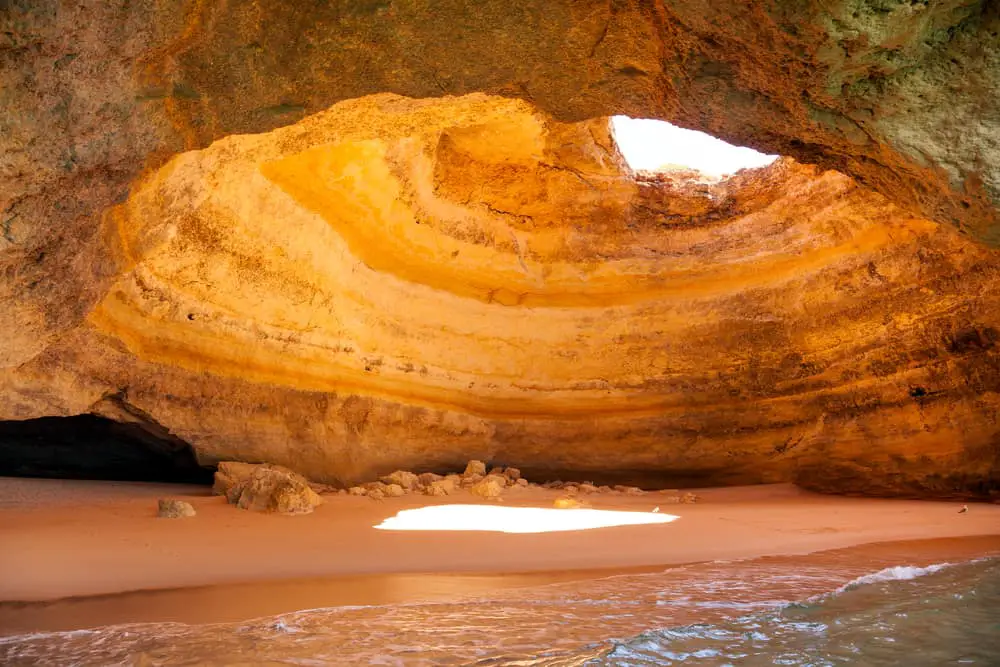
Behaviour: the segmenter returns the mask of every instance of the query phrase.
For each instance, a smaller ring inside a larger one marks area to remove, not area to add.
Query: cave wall
[[[290,464],[321,479],[351,481],[388,467],[450,465],[475,455],[549,471],[616,469],[715,482],[797,479],[828,490],[989,495],[997,478],[997,208],[1000,201],[998,15],[996,2],[529,2],[232,2],[126,2],[5,0],[0,12],[0,419],[98,412],[102,395],[115,392],[193,445],[205,461],[228,457]],[[665,119],[794,159],[708,192],[635,183],[616,155],[604,118],[614,113]]]
[[[606,119],[563,124],[525,102],[483,95],[430,101],[383,95],[344,102],[284,129],[233,137],[176,157],[138,183],[125,202],[109,210],[100,233],[119,276],[82,324],[5,378],[2,418],[94,411],[111,391],[194,447],[203,460],[267,460],[297,468],[322,481],[349,483],[397,468],[455,468],[471,457],[516,464],[539,475],[595,475],[614,470],[626,480],[677,484],[795,481],[826,490],[988,497],[996,489],[1000,257],[948,226],[917,217],[844,175],[784,159],[712,186],[679,180],[637,181],[616,152]]]
[[[957,227],[994,246],[1000,242],[996,208],[1000,200],[999,119],[993,104],[1000,95],[1000,9],[995,1],[931,1],[855,0],[836,2],[575,2],[420,2],[352,0],[308,4],[287,0],[249,2],[4,0],[0,7],[0,176],[0,299],[11,306],[0,311],[0,365],[17,365],[79,322],[113,280],[103,256],[96,220],[105,208],[126,198],[136,177],[178,153],[235,133],[261,132],[289,124],[341,101],[384,91],[424,98],[481,91],[526,100],[558,119],[573,121],[619,114],[671,120],[730,140],[847,172],[909,210]]]

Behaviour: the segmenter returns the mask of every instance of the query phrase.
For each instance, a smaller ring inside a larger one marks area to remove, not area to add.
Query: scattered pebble
[[[183,518],[196,516],[196,512],[193,506],[189,502],[173,499],[158,499],[158,511],[157,516],[163,518]]]

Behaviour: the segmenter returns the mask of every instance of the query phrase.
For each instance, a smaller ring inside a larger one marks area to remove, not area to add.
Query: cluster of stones
[[[511,467],[494,467],[488,471],[485,463],[472,459],[463,472],[444,475],[429,472],[420,474],[400,470],[387,475],[376,481],[352,487],[339,493],[355,496],[364,496],[376,500],[413,494],[421,494],[431,496],[448,496],[464,490],[478,497],[489,499],[500,499],[505,490],[515,488],[536,488],[559,490],[571,498],[594,494],[639,496],[648,492],[633,486],[598,486],[587,482],[579,483],[553,481],[540,484],[533,484],[523,477],[519,469]],[[675,490],[664,490],[656,493],[664,495],[663,503],[697,503],[698,497],[692,493],[680,493]],[[556,501],[556,506],[583,506],[579,501],[560,504],[561,498]]]
[[[579,508],[588,506],[583,497],[593,495],[642,495],[649,493],[635,486],[598,486],[587,482],[579,483],[555,481],[534,485],[523,477],[519,469],[512,467],[494,467],[488,470],[485,462],[474,460],[469,462],[463,472],[444,475],[428,472],[420,474],[399,470],[372,482],[339,490],[333,487],[313,482],[290,470],[279,465],[221,462],[215,476],[213,491],[240,509],[287,514],[307,514],[324,501],[320,494],[335,494],[367,497],[374,500],[417,494],[439,497],[465,492],[484,499],[501,500],[505,490],[520,488],[536,488],[562,491],[563,495],[554,502],[556,508]],[[662,503],[692,503],[698,500],[696,494],[665,490],[659,492]],[[159,515],[173,517],[192,516],[194,511],[178,506],[178,501],[161,501]]]
[[[516,467],[495,467],[488,471],[484,462],[474,460],[469,462],[463,473],[443,475],[429,472],[420,474],[400,470],[384,476],[380,480],[349,488],[344,493],[355,496],[366,496],[376,500],[413,494],[421,494],[431,496],[447,496],[465,490],[479,497],[490,499],[499,499],[506,488],[531,486]]]

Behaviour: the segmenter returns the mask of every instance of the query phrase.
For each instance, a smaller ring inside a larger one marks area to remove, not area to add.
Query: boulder
[[[429,483],[425,488],[424,493],[431,496],[442,496],[449,495],[455,491],[457,487],[454,480],[447,478],[439,480]]]
[[[322,499],[310,486],[309,482],[302,476],[286,468],[270,464],[240,464],[234,465],[220,464],[215,485],[216,492],[223,492],[229,502],[242,509],[289,514],[304,514],[312,512],[314,508],[322,503]]]
[[[352,496],[363,496],[367,495],[367,490],[360,486],[353,486],[355,487],[350,487],[347,491],[348,494]]]
[[[598,488],[592,484],[588,483],[584,483],[579,485],[578,492],[582,494],[590,494],[598,492]]]
[[[399,470],[381,478],[382,482],[388,485],[396,484],[407,491],[413,490],[418,484],[418,476],[411,472]]]
[[[189,502],[173,499],[159,499],[157,516],[163,518],[182,518],[195,516],[196,512],[193,506]]]
[[[367,491],[367,495],[370,499],[375,500],[381,500],[385,497],[385,493],[382,489],[378,488],[373,488]]]
[[[646,492],[639,488],[634,486],[616,485],[614,488],[614,490],[624,494],[633,496],[644,495]]]
[[[504,487],[497,481],[499,476],[491,476],[484,478],[469,488],[469,491],[473,494],[488,499],[495,499],[500,497]]]
[[[486,476],[486,465],[482,461],[474,460],[470,460],[467,465],[463,474],[464,477],[475,475]]]
[[[504,471],[504,475],[511,481],[515,481],[521,478],[521,472],[518,468],[508,467]]]
[[[406,490],[401,485],[394,483],[390,483],[392,484],[387,484],[383,492],[386,497],[400,497],[406,495]]]
[[[484,476],[476,473],[471,474],[467,474],[462,476],[460,484],[462,487],[467,488],[471,487],[477,484],[484,479]]]
[[[213,490],[213,494],[225,496],[230,503],[235,501],[229,497],[231,490],[238,484],[246,481],[251,475],[254,470],[259,464],[255,464],[231,461],[224,461],[219,464],[214,477]]]
[[[689,492],[683,494],[680,498],[680,502],[685,503],[697,503],[700,499],[696,494]]]
[[[430,472],[418,474],[417,479],[419,486],[426,487],[435,482],[444,479],[444,476]]]
[[[432,482],[425,487],[424,493],[429,496],[444,496],[449,495],[455,491],[456,486],[452,480],[448,479],[444,479]]]
[[[529,486],[529,482],[525,479],[523,478],[519,478],[515,480],[515,482],[516,486],[524,488]]]
[[[485,480],[492,480],[502,488],[506,488],[509,484],[508,480],[505,476],[491,473],[485,477]]]

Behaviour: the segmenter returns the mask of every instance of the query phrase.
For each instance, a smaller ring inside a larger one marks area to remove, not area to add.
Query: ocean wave
[[[901,581],[914,579],[938,572],[945,568],[954,566],[954,564],[946,562],[921,567],[917,566],[893,566],[857,578],[838,588],[834,593],[842,593],[863,585],[891,581]]]
[[[956,595],[968,595],[969,569],[947,562],[924,566],[896,565],[884,558],[876,571],[862,563],[808,557],[698,564],[651,573],[631,574],[508,590],[447,600],[385,605],[356,605],[305,610],[233,623],[187,625],[180,623],[148,623],[0,638],[0,664],[133,664],[140,656],[155,655],[158,664],[224,664],[235,654],[254,662],[278,661],[320,665],[361,664],[452,665],[462,664],[547,666],[600,665],[718,664],[751,649],[766,651],[772,646],[802,647],[817,641],[824,651],[828,633],[841,632],[839,619],[867,618],[858,635],[893,624],[893,615],[867,613],[889,599],[923,595],[939,606],[953,605]],[[994,560],[986,567],[991,577],[1000,571],[1000,561]],[[925,584],[913,581],[936,574]]]

